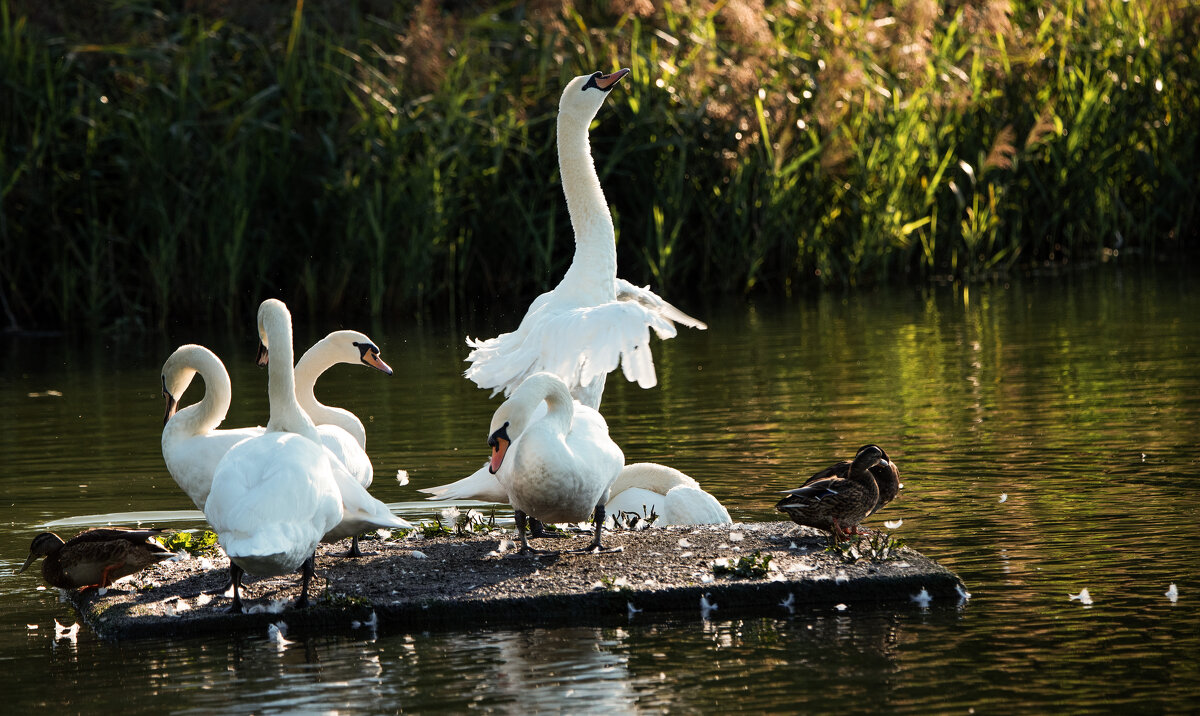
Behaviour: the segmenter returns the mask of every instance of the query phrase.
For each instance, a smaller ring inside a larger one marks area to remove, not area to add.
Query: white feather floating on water
[[[1171,583],[1168,589],[1165,593],[1165,595],[1172,604],[1176,603],[1178,599],[1178,591],[1177,587],[1175,583]]]
[[[835,604],[834,609],[838,611],[845,611],[849,608],[848,607],[845,603],[840,603],[836,605]]]
[[[396,479],[400,487],[401,486],[407,486],[409,483],[409,476],[406,470],[398,469],[396,475]]]
[[[285,638],[287,630],[286,622],[279,622],[268,625],[268,640],[278,649],[282,651],[288,645],[292,644],[293,642]]]
[[[780,602],[779,606],[783,607],[789,610],[789,612],[793,611],[795,601],[795,597],[794,593],[789,592],[787,598]]]
[[[1093,601],[1087,588],[1083,588],[1079,594],[1073,595],[1069,595],[1069,599],[1072,601],[1077,600],[1083,605],[1092,605]]]
[[[701,596],[700,603],[701,615],[702,619],[709,620],[711,611],[716,610],[719,605],[715,602],[710,602],[708,598],[710,594],[706,593]]]
[[[1007,501],[1008,497],[1007,493],[1002,493],[999,498],[999,503],[1004,503]]]
[[[916,602],[920,608],[927,608],[932,600],[932,598],[925,587],[923,587],[917,594],[911,595],[911,601]]]
[[[642,611],[642,610],[634,606],[632,602],[627,602],[627,608],[628,616],[631,620],[634,615]]]
[[[54,622],[55,626],[55,639],[66,639],[72,642],[76,642],[80,626],[78,622],[68,628],[61,625],[55,618]]]
[[[895,530],[901,527],[903,523],[903,519],[892,521],[885,521],[884,525],[887,529],[891,530]]]
[[[370,618],[365,621],[352,620],[351,625],[351,629],[357,629],[361,627],[365,627],[372,631],[376,630],[378,625],[378,619],[377,614],[373,609]]]

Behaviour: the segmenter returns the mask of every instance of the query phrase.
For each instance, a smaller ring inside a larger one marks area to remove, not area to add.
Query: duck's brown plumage
[[[891,502],[898,494],[900,490],[900,475],[897,465],[891,461],[887,453],[880,448],[884,461],[870,468],[869,471],[875,479],[879,492],[879,496],[874,507],[867,516],[874,514]],[[832,477],[847,478],[852,461],[841,461],[816,473],[805,482],[803,486],[807,486],[819,480]]]
[[[142,570],[156,563],[172,557],[173,553],[149,539],[162,531],[153,529],[98,528],[85,531],[65,542],[54,533],[44,532],[36,535],[31,544],[30,554],[20,571],[24,571],[39,557],[46,557],[42,565],[43,579],[50,585],[62,588],[106,587],[114,581]]]
[[[831,532],[835,539],[855,529],[864,518],[880,507],[880,489],[870,468],[891,466],[882,449],[874,445],[868,445],[859,449],[853,461],[846,463],[845,476],[838,476],[840,462],[813,476],[802,487],[786,492],[787,496],[778,502],[775,508],[788,515],[794,522]]]

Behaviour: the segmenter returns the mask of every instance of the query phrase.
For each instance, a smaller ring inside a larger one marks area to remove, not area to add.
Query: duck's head
[[[866,471],[877,465],[881,465],[886,466],[890,465],[886,452],[877,445],[871,444],[859,448],[851,465],[851,473]]]
[[[605,74],[599,71],[592,74],[576,77],[568,83],[561,96],[559,108],[560,122],[564,119],[578,121],[586,127],[595,116],[611,89],[631,70],[624,68],[610,74]]]
[[[362,364],[380,371],[388,375],[392,375],[393,371],[380,357],[380,349],[363,333],[351,330],[339,330],[331,333],[319,342],[322,349],[330,351],[332,359],[337,362],[352,364]]]
[[[48,532],[44,532],[36,535],[31,544],[30,554],[18,572],[23,572],[37,559],[41,557],[51,555],[60,549],[64,543],[62,539],[53,533]]]

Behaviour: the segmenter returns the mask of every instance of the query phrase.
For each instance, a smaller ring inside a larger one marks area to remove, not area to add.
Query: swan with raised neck
[[[533,373],[550,372],[565,380],[573,397],[594,410],[599,408],[608,373],[620,366],[628,379],[647,389],[657,384],[649,342],[649,328],[664,340],[676,335],[675,322],[703,330],[706,326],[660,298],[646,287],[638,287],[616,277],[616,247],[612,216],[602,190],[590,150],[588,129],[609,92],[629,71],[624,69],[611,74],[595,73],[574,78],[566,85],[559,103],[557,143],[562,184],[576,243],[572,264],[556,287],[535,299],[516,330],[486,340],[466,339],[471,351],[465,376],[481,387],[508,396]]]
[[[350,434],[362,450],[366,448],[366,433],[362,422],[355,414],[348,410],[323,404],[316,398],[314,390],[316,381],[327,370],[338,363],[366,365],[390,376],[393,371],[380,357],[380,350],[365,334],[351,330],[340,330],[331,333],[308,349],[301,357],[295,368],[296,399],[300,406],[318,426],[329,425],[338,427]]]

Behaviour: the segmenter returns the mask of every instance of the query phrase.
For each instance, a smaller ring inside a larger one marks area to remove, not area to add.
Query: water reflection
[[[163,469],[158,440],[162,414],[158,370],[175,343],[203,341],[225,358],[235,389],[230,425],[259,424],[266,415],[265,373],[253,367],[249,338],[185,331],[115,344],[68,340],[0,343],[0,496],[10,508],[0,531],[0,660],[11,676],[14,703],[49,709],[109,708],[206,712],[469,710],[618,711],[804,710],[864,712],[1042,711],[1065,703],[1078,710],[1189,711],[1186,685],[1200,683],[1194,505],[1200,503],[1200,302],[1190,282],[1152,276],[1082,275],[967,289],[949,286],[808,298],[790,307],[753,306],[701,312],[712,328],[654,345],[660,387],[647,391],[613,379],[602,408],[629,461],[665,462],[697,478],[741,520],[776,519],[774,494],[868,441],[882,444],[901,467],[904,493],[874,521],[904,519],[896,534],[961,573],[974,596],[965,606],[907,604],[872,612],[797,609],[764,618],[658,621],[639,615],[618,627],[363,635],[289,634],[294,643],[279,651],[266,636],[107,645],[84,630],[75,643],[54,639],[53,618],[71,624],[74,615],[27,575],[15,575],[33,534],[47,523],[68,532],[107,519],[195,527],[199,516]],[[396,372],[390,379],[335,368],[317,386],[322,401],[352,409],[365,421],[376,474],[374,493],[412,518],[434,514],[414,491],[472,473],[486,456],[485,429],[496,403],[461,378],[462,334],[399,326],[369,331]],[[1096,600],[1090,609],[1068,599],[1084,587]],[[327,332],[329,326],[306,326],[301,345]],[[1179,585],[1177,603],[1163,595],[1170,583]],[[392,478],[398,468],[410,473],[407,487]],[[468,326],[476,334],[503,326]]]

